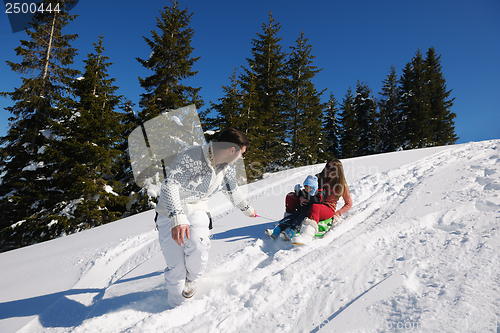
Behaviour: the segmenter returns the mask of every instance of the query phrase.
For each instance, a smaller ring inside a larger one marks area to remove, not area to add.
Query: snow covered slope
[[[194,299],[174,309],[167,308],[162,274],[165,264],[160,252],[151,211],[71,236],[0,254],[0,332],[365,332],[393,332],[407,330],[426,332],[500,332],[497,323],[500,318],[500,140],[385,154],[351,159],[343,161],[354,204],[337,227],[309,246],[295,247],[285,241],[268,239],[263,232],[283,215],[284,195],[309,174],[319,171],[322,166],[303,167],[274,174],[245,188],[251,203],[263,218],[251,219],[234,210],[218,195],[211,202],[215,218],[210,262]]]

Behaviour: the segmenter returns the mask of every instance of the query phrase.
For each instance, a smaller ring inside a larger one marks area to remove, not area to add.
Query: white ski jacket
[[[253,215],[254,211],[243,196],[237,184],[235,166],[227,164],[221,165],[214,169],[210,160],[209,150],[210,144],[202,146],[194,146],[184,149],[176,158],[172,164],[168,173],[162,184],[160,198],[156,208],[156,212],[161,215],[170,219],[172,228],[176,226],[184,224],[189,225],[188,216],[195,211],[198,210],[209,212],[208,199],[220,190],[224,193],[229,200],[247,216]]]

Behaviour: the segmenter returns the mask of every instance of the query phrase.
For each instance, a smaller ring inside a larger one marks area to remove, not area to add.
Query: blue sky
[[[459,1],[453,0],[420,0],[416,1],[382,0],[317,1],[279,0],[232,1],[180,0],[181,7],[193,12],[191,26],[195,32],[192,42],[194,49],[193,56],[202,58],[194,66],[199,73],[188,82],[191,86],[204,88],[200,92],[207,105],[223,96],[221,85],[227,85],[235,67],[247,66],[246,58],[251,57],[251,40],[262,32],[262,24],[268,22],[268,12],[272,11],[274,19],[281,24],[282,49],[288,52],[302,31],[313,47],[316,66],[323,69],[313,80],[318,91],[326,88],[324,102],[332,92],[338,101],[342,100],[350,86],[355,89],[357,80],[367,83],[377,98],[392,64],[396,67],[398,77],[419,48],[425,54],[431,46],[441,55],[442,70],[455,101],[451,110],[457,114],[455,122],[459,143],[500,138],[500,32],[500,0]],[[120,87],[119,93],[138,104],[142,91],[137,78],[151,75],[136,62],[136,57],[147,58],[151,52],[142,37],[150,37],[160,10],[171,1],[159,0],[136,1],[126,0],[90,1],[79,1],[72,13],[80,16],[67,26],[66,33],[79,33],[79,39],[72,44],[80,50],[74,66],[81,70],[87,53],[94,51],[91,42],[96,42],[100,34],[104,35],[105,54],[114,62],[109,71],[110,76],[116,78],[116,85]],[[19,61],[14,50],[26,36],[25,32],[12,33],[4,9],[0,14],[0,91],[11,91],[22,84],[20,76],[10,70],[5,61]],[[8,99],[0,98],[0,137],[7,133],[9,113],[3,109],[13,103]]]

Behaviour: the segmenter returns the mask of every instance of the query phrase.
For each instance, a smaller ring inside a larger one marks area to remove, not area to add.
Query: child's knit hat
[[[314,196],[318,188],[318,180],[316,176],[309,175],[306,179],[303,184],[304,186],[308,186],[312,187],[312,191],[310,193],[311,196]]]

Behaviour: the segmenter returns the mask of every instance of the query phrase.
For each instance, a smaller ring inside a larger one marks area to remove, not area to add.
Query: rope
[[[275,222],[276,222],[276,219],[272,219],[268,217],[257,215],[255,216],[258,217],[269,220]]]

